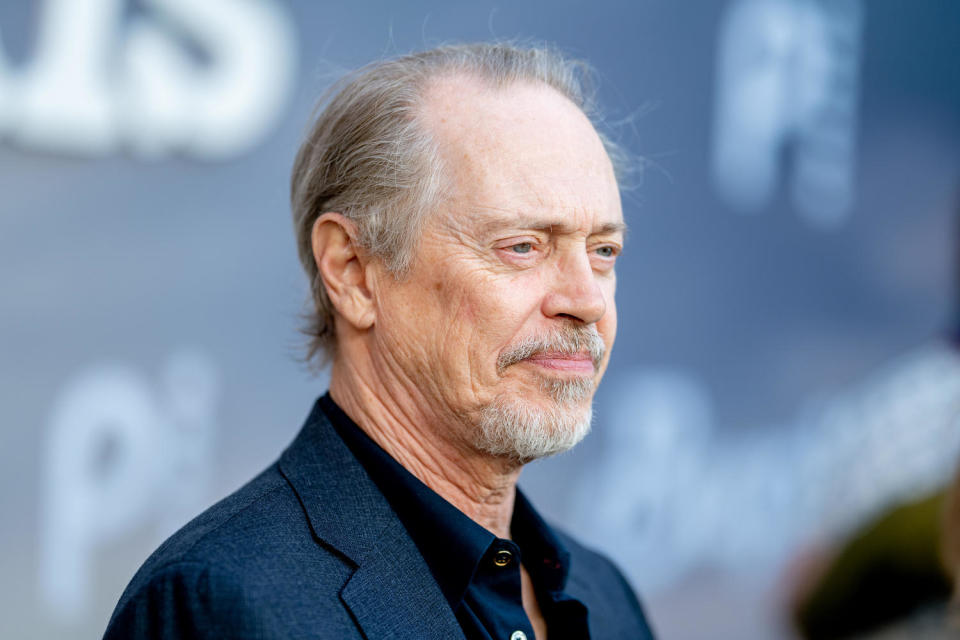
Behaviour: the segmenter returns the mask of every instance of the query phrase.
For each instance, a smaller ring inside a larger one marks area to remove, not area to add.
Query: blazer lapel
[[[410,541],[404,529],[399,532],[391,528],[380,538],[380,544],[373,548],[341,592],[341,598],[353,614],[369,640],[408,638],[446,640],[463,637],[459,624],[419,553],[404,559],[397,551],[405,548]]]
[[[301,500],[315,536],[345,556],[357,567],[340,593],[341,600],[354,616],[368,640],[407,638],[446,640],[463,637],[459,624],[417,548],[383,496],[329,422],[319,405],[315,406],[299,435],[281,457],[279,468]]]

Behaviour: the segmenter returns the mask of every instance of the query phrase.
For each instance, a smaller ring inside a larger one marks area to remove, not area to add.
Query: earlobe
[[[319,277],[323,280],[330,301],[342,319],[358,330],[366,330],[373,326],[375,318],[373,299],[366,280],[367,260],[356,240],[356,228],[353,222],[340,213],[328,212],[318,217],[313,226],[311,236],[312,250]]]

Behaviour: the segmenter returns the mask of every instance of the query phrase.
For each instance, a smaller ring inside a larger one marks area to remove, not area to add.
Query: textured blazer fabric
[[[410,537],[384,498],[317,405],[298,436],[276,463],[243,487],[190,522],[158,548],[136,574],[118,602],[104,637],[110,640],[137,638],[209,638],[379,640],[393,639],[444,640],[463,638],[458,622]],[[619,571],[606,559],[560,534],[571,553],[571,571],[567,592],[587,605],[592,639],[641,639],[651,637],[639,603]]]

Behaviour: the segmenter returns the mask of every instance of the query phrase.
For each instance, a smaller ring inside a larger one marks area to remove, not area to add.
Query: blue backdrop
[[[945,338],[956,323],[955,249],[960,187],[960,7],[952,0],[789,0],[493,2],[245,0],[12,0],[0,5],[0,465],[0,636],[16,638],[97,637],[131,573],[165,535],[276,458],[326,383],[299,363],[303,342],[296,330],[307,292],[295,255],[287,198],[290,164],[318,94],[341,72],[380,57],[446,42],[514,38],[548,41],[596,66],[608,131],[645,161],[644,176],[623,195],[630,234],[619,272],[620,331],[607,378],[598,396],[595,433],[575,452],[531,466],[520,481],[549,516],[618,559],[643,595],[653,621],[664,637],[790,638],[780,600],[790,565],[804,550],[836,538],[879,509],[943,483],[960,452],[960,361]]]

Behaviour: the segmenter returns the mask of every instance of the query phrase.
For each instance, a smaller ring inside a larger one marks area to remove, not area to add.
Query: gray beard
[[[543,383],[541,388],[552,399],[551,406],[545,408],[520,397],[502,397],[482,409],[479,427],[475,432],[474,445],[478,450],[499,458],[507,458],[522,464],[568,450],[581,441],[591,429],[592,407],[589,402],[595,386],[590,378],[568,381],[550,380]]]
[[[568,450],[582,440],[590,430],[592,418],[591,401],[595,386],[593,377],[568,380],[543,378],[540,385],[541,394],[548,397],[549,406],[545,408],[521,395],[503,394],[481,410],[479,426],[474,432],[474,446],[479,450],[495,457],[511,459],[521,464]],[[505,351],[498,359],[498,371],[502,372],[536,353],[545,352],[575,353],[585,351],[590,355],[595,368],[599,367],[605,353],[605,346],[595,326],[586,326],[569,323],[552,332],[528,337]]]

